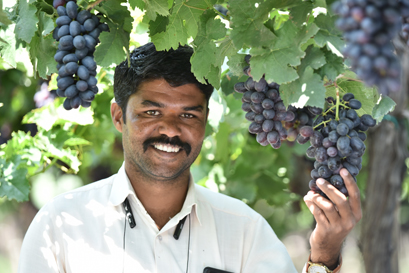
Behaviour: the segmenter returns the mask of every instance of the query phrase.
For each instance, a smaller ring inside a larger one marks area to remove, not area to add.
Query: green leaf
[[[33,4],[34,0],[20,0],[18,3],[18,18],[16,24],[15,31],[17,38],[21,39],[28,43],[30,43],[34,35],[37,30],[37,24],[39,20],[36,15],[37,9]]]
[[[73,138],[70,138],[64,142],[64,145],[69,146],[85,145],[89,145],[92,143],[90,142],[89,141],[82,138],[75,137],[71,137]]]
[[[320,76],[314,73],[313,69],[311,67],[307,67],[302,75],[300,75],[300,78],[293,82],[286,84],[280,85],[280,94],[283,101],[286,106],[291,104],[298,108],[302,108],[306,105],[314,106],[322,108],[324,107],[325,97],[325,93],[326,91]]]
[[[294,23],[297,27],[301,27],[307,20],[308,14],[309,16],[312,12],[313,6],[312,2],[308,1],[303,1],[297,5],[296,6],[289,9],[290,11],[290,18]]]
[[[142,11],[144,10],[145,6],[145,2],[142,0],[130,0],[128,1],[132,9],[138,8],[139,9]]]
[[[40,12],[39,17],[39,30],[41,31],[41,35],[44,36],[48,35],[49,34],[53,31],[55,27],[53,19],[48,15],[44,12]]]
[[[36,33],[32,39],[30,43],[30,48],[29,52],[30,54],[30,58],[34,68],[34,71],[37,71],[39,76],[44,79],[53,73],[57,72],[56,65],[54,58],[56,51],[56,43],[51,34],[45,37],[44,37]]]
[[[10,65],[15,68],[17,67],[16,56],[17,54],[21,54],[21,48],[17,48],[15,35],[14,30],[15,25],[11,25],[5,30],[0,29],[0,35],[4,40],[4,44],[0,44],[0,54],[4,61],[8,63]]]
[[[245,62],[245,58],[246,54],[235,54],[230,56],[228,61],[227,63],[229,67],[231,73],[236,76],[240,76],[244,75],[243,71],[244,67],[248,66],[249,65]]]
[[[260,47],[264,45],[268,45],[276,36],[263,23],[268,19],[268,15],[272,8],[274,7],[275,1],[267,1],[263,2],[256,7],[256,1],[250,0],[236,0],[229,3],[230,8],[229,8],[231,19],[231,23],[233,28],[231,32],[231,38],[236,48],[253,47]]]
[[[335,26],[335,22],[338,17],[327,15],[321,14],[316,17],[314,22],[320,29],[314,37],[315,42],[321,47],[327,44],[328,49],[340,57],[343,57],[341,53],[343,48],[345,44],[341,37],[342,37],[341,33]]]
[[[0,4],[0,23],[5,25],[9,25],[13,23],[8,17],[7,13],[2,10],[2,6]]]
[[[157,20],[156,19],[156,15],[158,14],[163,16],[167,16],[169,15],[168,2],[167,0],[146,0],[145,3],[146,15],[153,21]]]
[[[390,97],[386,96],[382,96],[382,99],[374,106],[372,114],[373,118],[377,120],[377,122],[381,122],[384,116],[390,112],[392,112],[394,109],[396,105],[396,104]]]
[[[265,79],[269,82],[275,82],[279,84],[286,83],[293,81],[299,77],[293,66],[298,66],[301,62],[300,60],[305,56],[305,52],[301,50],[300,46],[304,43],[318,31],[318,29],[314,24],[298,29],[291,21],[287,21],[276,33],[278,36],[271,41],[269,48],[252,48],[250,52],[252,56],[250,62],[252,76],[257,82],[265,73]]]
[[[119,25],[124,25],[122,26],[126,31],[130,32],[132,28],[132,22],[125,24],[126,23],[126,19],[131,17],[129,11],[127,7],[123,5],[121,5],[121,1],[103,1],[101,6],[100,8],[103,13],[111,20],[115,23]]]
[[[37,0],[35,3],[36,6],[38,10],[40,10],[50,15],[53,15],[56,10],[57,9],[54,9],[52,5],[48,3],[44,0]]]
[[[155,21],[150,21],[149,24],[149,34],[151,37],[158,33],[166,31],[166,27],[169,22],[169,17],[165,17],[160,15],[158,15]]]
[[[204,79],[208,79],[211,84],[216,88],[219,88],[220,84],[220,71],[224,58],[230,51],[233,46],[230,40],[226,37],[226,42],[217,47],[213,41],[221,38],[225,36],[226,30],[224,24],[218,19],[214,19],[215,14],[212,10],[211,12],[205,12],[201,18],[199,26],[199,32],[193,43],[195,47],[195,50],[191,58],[192,71],[196,77],[200,82],[205,83]]]
[[[27,201],[30,189],[29,181],[26,176],[27,172],[27,168],[24,168],[25,165],[21,159],[21,156],[17,155],[14,155],[9,162],[1,158],[0,159],[0,197],[6,196],[9,200],[14,199],[20,202]]]
[[[198,30],[199,18],[204,11],[212,6],[212,3],[200,0],[190,0],[187,4],[187,0],[176,0],[175,4],[169,17],[169,21],[164,32],[157,33],[150,37],[158,50],[167,50],[171,48],[176,49],[178,48],[179,44],[184,45],[186,44],[189,37],[196,37]]]
[[[129,45],[130,33],[124,30],[122,25],[119,25],[109,22],[108,23],[111,32],[102,32],[99,38],[100,39],[100,43],[96,48],[94,55],[96,63],[103,67],[108,67],[113,64],[118,64],[124,60],[126,56],[124,49],[128,49]]]
[[[235,97],[236,95],[241,98],[241,94],[239,94],[234,91],[234,85],[239,82],[244,82],[247,78],[247,76],[243,75],[240,77],[234,75],[230,72],[228,72],[222,77],[221,82],[221,90],[224,94],[226,96],[230,95],[228,94],[233,94]]]
[[[306,54],[304,58],[303,58],[299,67],[298,70],[300,74],[304,71],[307,66],[309,66],[315,70],[321,67],[326,64],[326,61],[324,53],[320,48],[315,47],[311,45],[312,46],[309,46],[305,52]]]
[[[335,80],[337,76],[344,72],[345,69],[343,59],[330,51],[324,48],[326,64],[316,73],[320,74],[322,78],[326,77],[331,80]]]

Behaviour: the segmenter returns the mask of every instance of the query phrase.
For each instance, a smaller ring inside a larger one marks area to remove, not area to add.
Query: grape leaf
[[[312,2],[307,1],[303,1],[297,5],[296,6],[289,9],[290,11],[290,18],[294,23],[297,27],[301,27],[307,20],[307,16],[312,13],[313,6]]]
[[[2,6],[0,4],[0,23],[5,25],[9,25],[13,23],[8,17],[7,13],[2,10]]]
[[[28,172],[26,168],[22,167],[23,163],[20,155],[14,155],[9,162],[0,157],[0,197],[7,196],[8,200],[15,199],[20,202],[27,201],[30,189],[30,185],[28,180],[26,177],[27,172]]]
[[[40,12],[39,15],[39,21],[38,25],[39,29],[38,29],[42,36],[45,36],[49,34],[54,30],[55,26],[54,27],[54,22],[50,16],[49,16],[44,12]]]
[[[217,47],[213,41],[221,38],[225,36],[226,30],[224,24],[218,19],[215,20],[216,12],[210,11],[205,13],[200,17],[199,32],[193,43],[195,47],[195,50],[191,58],[192,71],[196,77],[200,82],[205,83],[204,79],[208,79],[211,84],[216,88],[220,88],[220,68],[226,54],[225,51],[229,52],[229,46],[232,46],[232,43],[227,43]]]
[[[293,82],[286,84],[282,84],[280,87],[280,94],[283,101],[286,106],[291,104],[298,108],[301,108],[307,105],[323,108],[325,100],[325,93],[326,91],[320,76],[314,72],[311,67],[306,67],[303,74],[300,75],[300,78]]]
[[[15,25],[11,25],[5,30],[0,29],[0,35],[4,40],[4,44],[0,44],[0,54],[4,61],[8,63],[10,65],[15,68],[17,67],[16,55],[21,53],[21,47],[17,48],[14,30]]]
[[[322,78],[326,77],[331,80],[335,80],[338,75],[344,72],[345,68],[344,67],[343,59],[330,51],[324,48],[325,55],[325,59],[326,63],[317,73],[321,75]]]
[[[18,18],[16,24],[15,31],[17,38],[21,39],[28,43],[30,43],[34,35],[37,30],[37,24],[39,20],[36,14],[37,9],[33,4],[36,0],[22,0],[18,2]]]
[[[248,65],[245,61],[245,54],[235,54],[230,56],[229,55],[229,59],[227,63],[229,67],[231,73],[236,76],[242,76],[243,74],[243,69]]]
[[[74,137],[72,137],[70,138],[64,142],[64,145],[68,146],[85,145],[89,145],[92,143],[90,142],[89,141],[82,138]]]
[[[94,55],[95,60],[97,64],[103,67],[108,67],[113,64],[118,64],[124,60],[126,56],[124,49],[128,49],[129,45],[130,33],[124,30],[122,25],[115,24],[108,21],[110,32],[102,32],[99,38],[100,39],[100,43],[96,48]]]
[[[384,116],[390,112],[392,112],[394,109],[396,105],[396,104],[390,97],[386,96],[382,96],[382,99],[377,103],[373,109],[372,114],[373,118],[377,120],[377,122],[381,122]]]
[[[149,24],[149,34],[151,37],[158,33],[166,31],[166,27],[169,22],[169,17],[165,17],[160,15],[158,15],[155,21],[150,21]]]
[[[56,43],[51,34],[45,37],[44,37],[36,33],[31,40],[29,54],[30,52],[30,58],[34,68],[35,73],[37,71],[39,76],[44,79],[53,73],[57,72],[56,65],[54,58],[56,51]]]
[[[130,0],[128,1],[132,9],[138,8],[139,9],[142,11],[144,10],[145,6],[145,2],[142,0]]]
[[[189,37],[196,37],[198,30],[199,18],[202,13],[213,5],[214,0],[210,2],[199,0],[190,0],[187,5],[186,0],[176,0],[175,4],[169,17],[169,21],[164,32],[157,33],[150,37],[158,50],[167,50],[171,48],[176,49],[178,48],[179,44],[184,45],[186,44]]]
[[[269,82],[276,82],[279,84],[285,83],[293,81],[299,77],[296,71],[292,66],[299,66],[301,58],[305,56],[305,52],[300,49],[300,46],[304,43],[318,31],[318,29],[314,24],[298,29],[291,21],[287,21],[276,33],[277,37],[270,41],[270,46],[267,48],[252,48],[250,52],[252,56],[250,63],[252,76],[257,82],[265,73],[265,79]]]
[[[115,23],[122,26],[123,29],[128,32],[131,32],[132,28],[132,18],[129,11],[126,6],[121,5],[121,1],[104,1],[102,5],[97,9],[102,12]]]
[[[54,9],[52,5],[48,3],[44,0],[37,0],[35,3],[36,6],[38,10],[42,11],[50,15],[53,15],[56,10],[57,9]]]
[[[236,0],[229,3],[230,8],[229,9],[233,28],[231,32],[231,37],[236,48],[253,47],[260,47],[268,44],[276,37],[263,23],[268,19],[268,15],[274,5],[274,1],[267,1],[263,2],[256,7],[256,1],[250,0]]]
[[[341,33],[335,26],[336,16],[331,17],[330,15],[321,14],[316,17],[314,22],[320,29],[316,34],[314,38],[315,42],[321,47],[327,44],[328,49],[338,56],[342,57],[341,51],[345,44],[341,37]]]
[[[156,19],[157,14],[164,16],[168,16],[169,15],[168,2],[167,0],[147,0],[143,1],[145,2],[146,15],[153,21],[157,20]]]
[[[306,54],[304,58],[303,58],[299,67],[298,68],[299,73],[302,73],[307,66],[309,66],[313,68],[313,69],[317,69],[321,67],[326,64],[326,61],[324,53],[320,48],[315,47],[311,45],[307,48],[305,52]]]

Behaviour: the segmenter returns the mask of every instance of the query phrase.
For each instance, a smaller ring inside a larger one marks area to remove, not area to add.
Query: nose
[[[159,134],[165,135],[169,137],[170,138],[177,136],[180,136],[182,132],[179,122],[180,122],[178,117],[169,117],[162,119],[159,125],[158,131],[159,129]]]

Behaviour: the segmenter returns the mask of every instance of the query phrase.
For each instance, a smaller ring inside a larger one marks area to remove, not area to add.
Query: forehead
[[[206,106],[206,98],[203,92],[194,84],[187,84],[176,87],[171,87],[166,80],[162,79],[157,79],[145,82],[140,85],[136,93],[131,96],[128,103],[139,104],[147,100],[157,102],[166,105],[178,105],[183,106],[190,105],[188,106],[199,105]]]

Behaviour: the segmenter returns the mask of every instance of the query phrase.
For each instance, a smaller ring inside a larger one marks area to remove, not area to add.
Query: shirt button
[[[161,242],[162,240],[162,236],[160,235],[159,234],[158,238]]]

